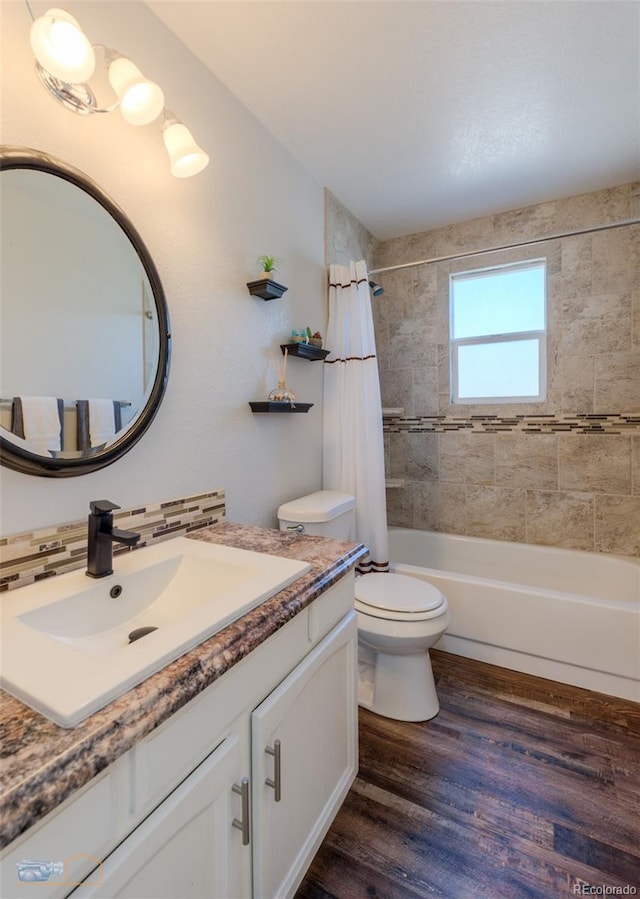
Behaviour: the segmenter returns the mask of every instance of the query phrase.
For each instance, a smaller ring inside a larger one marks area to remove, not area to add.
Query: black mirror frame
[[[106,448],[87,458],[75,459],[48,458],[31,453],[0,435],[0,463],[4,466],[24,474],[48,477],[71,477],[92,473],[117,461],[134,446],[148,429],[158,410],[166,389],[170,365],[171,345],[170,321],[167,303],[158,272],[151,256],[137,231],[125,213],[109,198],[99,186],[80,171],[65,163],[39,151],[27,148],[0,146],[0,171],[11,169],[30,169],[45,172],[61,178],[79,187],[99,203],[112,217],[128,237],[136,252],[147,275],[157,310],[159,331],[159,359],[154,383],[145,407],[131,427]]]

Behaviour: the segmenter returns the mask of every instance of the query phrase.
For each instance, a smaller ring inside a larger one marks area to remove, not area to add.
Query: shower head
[[[377,283],[373,281],[369,281],[369,285],[371,289],[373,297],[381,296],[384,292],[384,288]]]

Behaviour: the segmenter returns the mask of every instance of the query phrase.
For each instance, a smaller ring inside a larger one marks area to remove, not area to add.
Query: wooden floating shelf
[[[307,343],[299,342],[280,345],[283,355],[286,348],[288,356],[297,356],[312,361],[319,361],[324,359],[330,352],[330,350],[326,350]]]
[[[286,401],[250,401],[249,404],[253,413],[307,413],[314,403],[305,403],[295,402],[293,405]]]
[[[251,295],[259,297],[265,300],[270,300],[276,298],[280,298],[288,289],[286,286],[279,284],[271,279],[264,278],[246,283]]]

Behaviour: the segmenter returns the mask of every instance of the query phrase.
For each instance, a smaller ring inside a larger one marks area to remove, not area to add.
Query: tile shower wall
[[[0,591],[15,589],[38,580],[87,566],[87,518],[81,520],[0,539]],[[193,531],[216,523],[225,518],[225,492],[221,489],[214,491],[147,505],[114,513],[114,525],[140,533],[141,539],[133,550],[179,536],[184,536]],[[114,545],[114,556],[131,550],[125,546]]]
[[[372,267],[374,258],[378,250],[379,242],[362,224],[326,187],[324,193],[325,221],[325,261],[327,266],[331,264],[348,264],[350,260],[357,261],[363,259],[367,262],[368,268]]]
[[[385,419],[386,475],[405,484],[387,491],[389,524],[602,552],[640,555],[640,226],[541,242],[529,247],[375,275],[386,293],[373,302],[383,404],[405,410]],[[450,273],[543,256],[547,261],[548,309],[548,397],[544,403],[503,405],[450,405],[449,395],[449,277]],[[640,183],[488,217],[378,244],[373,268],[517,242],[637,217],[640,212]]]

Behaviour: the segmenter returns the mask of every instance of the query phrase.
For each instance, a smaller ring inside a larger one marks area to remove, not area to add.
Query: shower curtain
[[[370,553],[359,562],[358,569],[361,573],[389,570],[381,399],[367,268],[364,260],[344,266],[330,265],[329,314],[326,345],[332,349],[324,363],[323,487],[353,494],[356,500],[355,538],[367,546]]]

